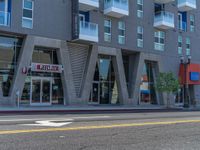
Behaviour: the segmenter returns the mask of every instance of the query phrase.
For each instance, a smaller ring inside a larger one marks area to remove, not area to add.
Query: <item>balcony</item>
[[[88,11],[93,10],[99,8],[99,0],[79,0],[79,10],[84,11]]]
[[[10,14],[11,13],[7,12],[0,11],[0,26],[10,26]]]
[[[94,42],[98,42],[98,26],[97,24],[83,21],[80,21],[79,36],[79,40],[89,41]]]
[[[164,4],[176,1],[174,0],[154,0],[154,2],[160,4]]]
[[[104,14],[110,16],[118,18],[120,18],[124,16],[128,16],[129,14],[129,5],[128,0],[104,0]]]
[[[167,29],[174,28],[175,24],[174,26],[174,14],[169,12],[163,11],[156,13],[154,19],[154,27],[162,29]]]
[[[197,0],[178,0],[178,7],[179,11],[184,11],[182,12],[186,11],[189,11],[197,8],[196,1]]]

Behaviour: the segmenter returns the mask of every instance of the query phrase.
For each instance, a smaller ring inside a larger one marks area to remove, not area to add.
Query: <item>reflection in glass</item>
[[[3,92],[3,96],[9,96],[10,90],[10,88],[13,82],[13,79],[14,73],[16,70],[18,58],[22,43],[22,39],[18,38],[7,37],[5,36],[1,36],[0,39],[0,87],[1,87]]]
[[[150,62],[145,62],[145,64],[143,68],[143,71],[141,79],[140,90],[140,104],[157,104],[157,100],[156,93],[154,85],[155,73],[155,67],[154,63]]]
[[[40,94],[41,86],[41,80],[32,80],[32,103],[40,103],[40,96],[41,92]]]
[[[63,89],[62,82],[60,77],[58,78],[54,77],[53,79],[52,86],[52,103],[55,104],[64,104],[63,98],[64,100]]]
[[[46,79],[42,80],[42,94],[41,92],[42,96],[42,103],[50,103],[51,97],[50,93],[51,94],[50,88],[51,90],[51,84],[50,80],[44,80]]]
[[[21,99],[20,103],[21,101],[21,104],[29,104],[30,102],[30,92],[31,88],[30,90],[31,82],[31,78],[30,77],[26,77],[25,82],[25,83],[22,95]]]

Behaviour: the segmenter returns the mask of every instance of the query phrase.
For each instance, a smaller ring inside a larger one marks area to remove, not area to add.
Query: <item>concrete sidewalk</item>
[[[164,106],[123,106],[117,105],[119,106],[107,106],[88,105],[84,106],[29,106],[11,107],[0,107],[0,113],[41,113],[57,113],[61,112],[66,113],[90,113],[95,112],[93,113],[104,112],[157,112],[176,111],[180,111],[184,110],[183,108],[179,107],[168,108],[168,109]]]

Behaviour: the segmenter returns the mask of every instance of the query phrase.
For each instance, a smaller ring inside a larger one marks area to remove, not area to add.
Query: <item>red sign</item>
[[[200,64],[188,64],[187,67],[182,64],[180,66],[179,75],[180,83],[182,84],[186,84],[186,82],[191,85],[200,85],[200,80],[196,81],[198,80],[192,80],[191,75],[195,73],[195,74],[200,73]]]
[[[36,63],[32,63],[31,66],[31,71],[41,72],[45,72],[58,73],[62,73],[63,68],[62,65],[58,65],[46,64]]]

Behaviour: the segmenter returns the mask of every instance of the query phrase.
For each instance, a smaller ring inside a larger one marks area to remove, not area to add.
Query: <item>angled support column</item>
[[[72,69],[71,69],[69,53],[66,41],[61,41],[60,50],[58,50],[58,59],[59,63],[63,65],[63,69],[64,69],[63,73],[61,75],[63,85],[63,89],[65,101],[66,106],[67,104],[71,105],[69,104],[75,104],[77,103],[76,98],[75,89],[73,81]]]
[[[126,105],[130,105],[131,103],[131,102],[128,97],[128,92],[127,88],[125,75],[124,71],[124,67],[122,58],[122,54],[120,49],[116,49],[116,55],[117,56],[113,57],[113,65],[115,74],[118,87],[119,95],[120,104]]]
[[[85,78],[82,90],[82,103],[87,104],[90,96],[90,94],[92,83],[94,77],[95,69],[98,57],[98,47],[97,45],[93,45],[90,56],[88,64]]]
[[[21,93],[22,94],[25,81],[25,79],[27,75],[22,73],[22,69],[23,67],[27,67],[27,69],[30,65],[31,60],[33,51],[34,49],[34,43],[35,37],[33,36],[27,36],[24,42],[21,50],[20,55],[18,60],[19,60],[17,68],[16,73],[11,90],[11,103],[12,105],[16,105],[16,92],[18,91],[20,94],[21,97]]]
[[[131,92],[131,98],[133,102],[134,105],[137,105],[138,103],[139,98],[139,94],[141,79],[142,74],[143,70],[144,62],[145,64],[144,60],[145,62],[144,58],[144,54],[142,53],[141,53],[137,55],[136,58],[136,62],[137,62],[135,66],[134,73],[133,73],[135,76],[134,80],[133,78],[131,84],[131,88],[133,92]]]

